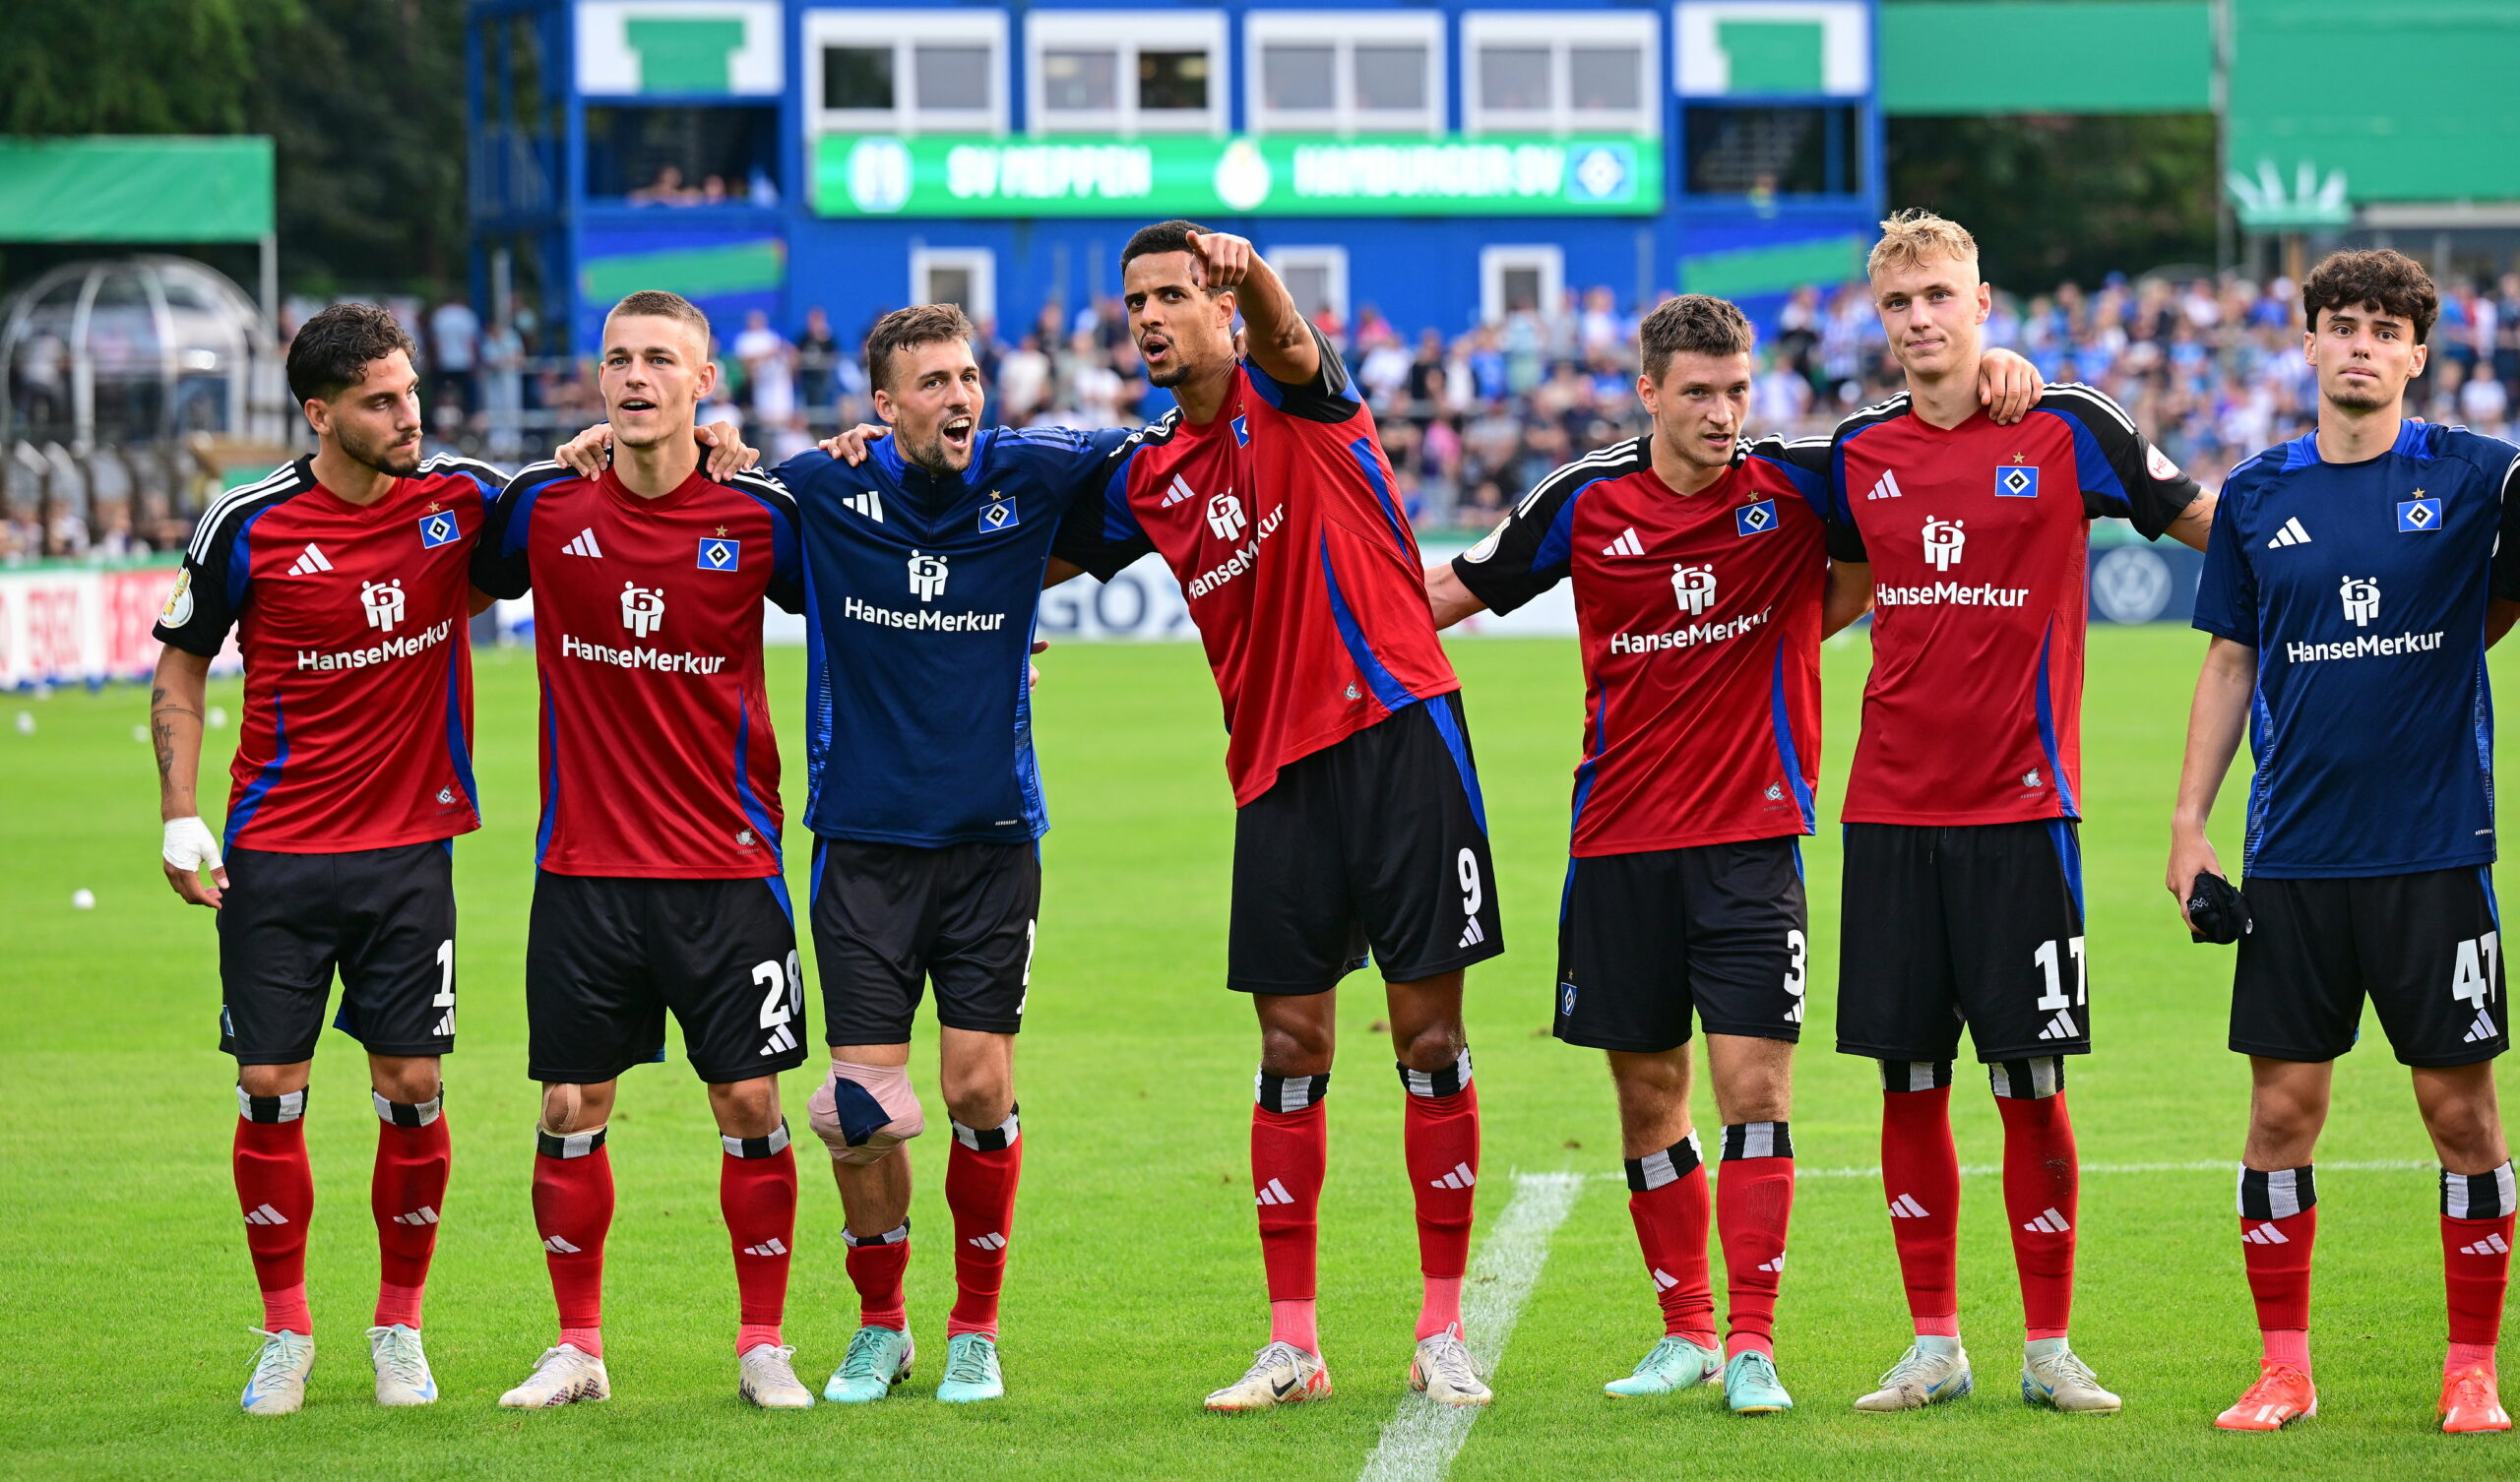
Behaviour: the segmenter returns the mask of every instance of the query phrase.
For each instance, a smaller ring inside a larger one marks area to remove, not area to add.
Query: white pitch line
[[[1514,1197],[1480,1246],[1465,1286],[1463,1339],[1489,1377],[1497,1371],[1520,1313],[1547,1258],[1551,1237],[1567,1216],[1587,1178],[1577,1173],[1516,1173]],[[1480,1410],[1436,1404],[1414,1392],[1405,1395],[1360,1472],[1358,1482],[1441,1482]]]
[[[2228,1160],[2080,1164],[2080,1173],[2106,1175],[2179,1172],[2204,1172],[2236,1173],[2237,1161]],[[2437,1164],[2421,1160],[2317,1161],[2314,1165],[2319,1171],[2429,1171]],[[1877,1165],[1865,1167],[1796,1167],[1796,1179],[1876,1179],[1882,1172]],[[2002,1165],[1964,1165],[1959,1171],[1965,1176],[1990,1176],[2002,1173]],[[1594,1181],[1624,1182],[1624,1173],[1604,1173],[1589,1175]],[[1720,1180],[1720,1166],[1709,1167]]]

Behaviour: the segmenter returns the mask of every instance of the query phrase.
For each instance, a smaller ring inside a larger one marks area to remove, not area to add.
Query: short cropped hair
[[[1923,209],[1911,208],[1897,213],[1880,223],[1882,235],[1871,250],[1867,263],[1867,277],[1878,277],[1882,272],[1910,269],[1924,261],[1948,259],[1967,263],[1974,271],[1979,261],[1979,249],[1972,235],[1960,225]]]
[[[1139,228],[1124,246],[1120,261],[1123,272],[1132,261],[1144,255],[1191,251],[1191,236],[1212,234],[1212,229],[1189,220],[1176,218]]]
[[[1660,384],[1674,354],[1691,353],[1725,356],[1748,353],[1754,345],[1754,331],[1742,312],[1729,300],[1703,294],[1684,294],[1662,303],[1647,316],[1640,326],[1641,368],[1648,379]]]
[[[387,309],[368,303],[346,302],[328,306],[305,321],[291,340],[285,360],[285,378],[296,401],[330,401],[364,380],[368,364],[400,351],[409,356],[414,352],[413,340]]]
[[[2438,317],[2439,299],[2435,285],[2423,266],[2400,252],[2384,249],[2339,251],[2322,260],[2306,277],[2301,287],[2306,330],[2316,333],[2321,312],[2370,305],[2413,324],[2415,342],[2422,345]]]
[[[662,317],[682,323],[697,331],[706,355],[714,332],[705,313],[680,295],[667,290],[636,290],[623,298],[608,313],[605,320],[615,317]]]
[[[952,303],[933,303],[898,309],[882,317],[869,333],[864,351],[869,384],[876,389],[891,391],[891,362],[896,352],[928,343],[972,340],[976,329],[962,308]]]

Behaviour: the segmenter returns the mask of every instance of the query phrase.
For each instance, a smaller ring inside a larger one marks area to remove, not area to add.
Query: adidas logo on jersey
[[[788,1025],[782,1023],[773,1028],[766,1046],[758,1053],[765,1057],[795,1048],[797,1043]]]
[[[2463,1043],[2478,1043],[2492,1040],[2499,1032],[2488,1012],[2480,1009],[2473,1023],[2463,1038]]]
[[[1177,473],[1171,480],[1160,505],[1161,508],[1168,508],[1181,502],[1197,498],[1195,493]]]
[[[563,547],[564,553],[583,557],[601,558],[603,554],[597,540],[595,531],[590,527],[586,527]]]
[[[288,569],[288,575],[300,576],[332,571],[334,567],[316,544],[309,542],[296,560]]]
[[[2077,1037],[2077,1029],[2069,1015],[2063,1011],[2058,1011],[2050,1021],[2042,1030],[2039,1037],[2043,1040],[2068,1040]]]
[[[1457,945],[1460,949],[1480,945],[1485,940],[1483,931],[1479,921],[1474,917],[1468,923]]]
[[[269,1204],[260,1204],[255,1209],[246,1212],[243,1217],[247,1223],[266,1226],[284,1225],[289,1223],[288,1219]]]
[[[790,1250],[779,1239],[774,1237],[759,1245],[743,1248],[742,1254],[751,1256],[768,1258],[788,1255]]]
[[[1881,500],[1901,498],[1903,492],[1898,484],[1893,471],[1886,470],[1865,496],[1869,500]]]
[[[1764,1271],[1781,1274],[1785,1265],[1785,1254],[1781,1254],[1771,1262],[1758,1265],[1755,1268]]]
[[[2484,1240],[2457,1248],[2459,1253],[2483,1257],[2505,1255],[2509,1253],[2510,1247],[2498,1233],[2489,1233]]]
[[[1477,1179],[1476,1173],[1464,1162],[1459,1162],[1454,1169],[1438,1179],[1429,1181],[1428,1187],[1456,1190],[1466,1190],[1475,1186]]]
[[[1929,1211],[1911,1195],[1903,1193],[1890,1202],[1889,1210],[1893,1218],[1912,1218],[1926,1217]]]
[[[417,1227],[433,1225],[439,1222],[439,1216],[433,1207],[424,1205],[414,1210],[393,1216],[393,1222]]]
[[[544,1238],[542,1243],[546,1250],[555,1254],[579,1254],[582,1248],[557,1235],[552,1235]]]
[[[879,524],[884,523],[883,509],[879,494],[875,491],[869,490],[849,497],[845,502],[847,507],[865,518]]]
[[[1617,538],[1602,549],[1605,556],[1640,556],[1644,553],[1640,537],[1634,527],[1630,525]]]
[[[1004,1249],[1007,1244],[1006,1237],[1001,1233],[992,1231],[978,1237],[970,1238],[966,1243],[982,1251],[995,1251]]]
[[[2296,516],[2287,520],[2274,536],[2266,542],[2266,548],[2273,549],[2310,543],[2312,538]]]
[[[2035,1219],[2021,1225],[2025,1231],[2048,1233],[2064,1233],[2072,1230],[2072,1225],[2057,1208],[2050,1206]]]
[[[1651,1272],[1652,1279],[1659,1290],[1668,1290],[1678,1284],[1677,1279],[1659,1267],[1654,1267]]]
[[[1273,1177],[1259,1191],[1255,1200],[1255,1204],[1264,1205],[1291,1204],[1295,1202],[1292,1195],[1277,1177]]]
[[[2245,1243],[2264,1245],[2289,1244],[2290,1240],[2273,1223],[2264,1223],[2247,1230],[2242,1237]]]

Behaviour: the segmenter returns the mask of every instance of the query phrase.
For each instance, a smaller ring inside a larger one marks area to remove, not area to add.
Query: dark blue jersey
[[[2505,525],[2520,516],[2520,448],[2459,428],[2407,421],[2387,454],[2350,465],[2322,462],[2313,433],[2266,451],[2235,470],[2222,490],[2193,615],[2195,627],[2256,649],[2258,669],[2249,732],[2256,767],[2247,808],[2246,874],[2275,878],[2367,877],[2488,863],[2495,858],[2490,697],[2485,659],[2488,595],[2520,596],[2520,579]]]
[[[864,463],[853,468],[816,450],[791,459],[777,474],[797,501],[804,533],[809,668],[806,727],[810,787],[805,823],[820,836],[926,846],[1035,840],[1048,828],[1031,738],[1028,673],[1036,609],[1053,535],[1073,499],[1100,484],[1098,473],[1129,430],[996,429],[979,433],[965,475],[940,479],[903,462],[895,439],[878,440]]]

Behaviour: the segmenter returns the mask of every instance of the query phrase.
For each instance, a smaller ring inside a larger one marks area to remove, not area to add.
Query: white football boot
[[[500,1406],[515,1408],[545,1408],[585,1401],[601,1401],[609,1398],[608,1375],[602,1361],[569,1344],[562,1344],[543,1351],[527,1380],[501,1396]]]
[[[1333,1389],[1322,1358],[1285,1341],[1274,1341],[1257,1352],[1254,1363],[1238,1381],[1206,1396],[1205,1407],[1211,1411],[1237,1412],[1329,1398]]]
[[[419,1329],[403,1325],[370,1328],[367,1332],[375,1374],[375,1391],[378,1404],[389,1406],[432,1404],[439,1396],[423,1348]]]
[[[1469,1350],[1462,1341],[1457,1325],[1418,1341],[1410,1371],[1409,1386],[1436,1402],[1456,1406],[1484,1406],[1493,1399],[1492,1391],[1477,1375]]]
[[[2123,1407],[2120,1397],[2101,1387],[2091,1369],[2076,1355],[2060,1344],[2054,1351],[2026,1357],[2020,1385],[2025,1402],[2070,1413],[2116,1413]]]
[[[796,1379],[791,1364],[794,1347],[758,1343],[739,1357],[739,1397],[761,1408],[810,1408],[814,1401],[813,1393]]]
[[[240,1401],[245,1413],[272,1416],[294,1413],[302,1407],[305,1386],[314,1353],[311,1336],[284,1329],[278,1332],[258,1328],[248,1329],[266,1338]]]
[[[1885,1412],[1915,1409],[1967,1396],[1973,1389],[1973,1376],[1965,1350],[1956,1348],[1948,1355],[1929,1352],[1921,1346],[1912,1346],[1879,1380],[1880,1389],[1854,1401],[1858,1411]]]

